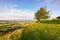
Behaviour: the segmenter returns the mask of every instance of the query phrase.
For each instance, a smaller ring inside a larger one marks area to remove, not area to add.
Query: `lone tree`
[[[35,14],[35,20],[36,18],[39,22],[42,18],[44,20],[49,18],[50,16],[49,15],[50,11],[48,11],[47,12],[46,7],[41,7]]]

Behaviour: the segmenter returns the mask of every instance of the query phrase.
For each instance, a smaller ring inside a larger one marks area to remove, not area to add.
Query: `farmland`
[[[42,21],[40,22],[21,22],[13,23],[15,22],[11,23],[10,22],[8,23],[0,23],[0,33],[1,37],[0,35],[0,40],[60,40],[60,22],[56,21]],[[49,22],[50,22],[50,23],[49,24]],[[8,31],[7,32],[7,30],[8,30]]]

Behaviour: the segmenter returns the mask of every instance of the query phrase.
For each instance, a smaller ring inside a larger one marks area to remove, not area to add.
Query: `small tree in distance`
[[[55,18],[58,20],[60,20],[60,16],[59,16]]]
[[[39,21],[42,19],[44,20],[49,18],[50,16],[49,15],[50,11],[48,11],[47,12],[46,7],[41,7],[35,14],[35,19]]]

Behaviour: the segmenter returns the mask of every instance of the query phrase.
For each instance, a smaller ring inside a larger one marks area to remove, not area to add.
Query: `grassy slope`
[[[18,31],[10,36],[9,39],[10,40],[60,40],[60,24],[52,24],[42,23],[38,23],[40,22],[36,23],[35,22],[33,23],[32,23],[28,26],[22,30],[22,33],[18,32]]]

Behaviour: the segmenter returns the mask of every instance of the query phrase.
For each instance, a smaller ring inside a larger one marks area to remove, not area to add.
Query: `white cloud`
[[[47,3],[51,3],[56,0],[34,0],[40,2],[42,1]]]
[[[40,0],[35,0],[38,1],[42,1]]]
[[[45,0],[45,2],[53,2],[55,0]]]
[[[4,8],[0,8],[0,20],[32,20],[34,17],[34,13],[33,12],[29,12],[29,10],[25,10],[13,9]]]

